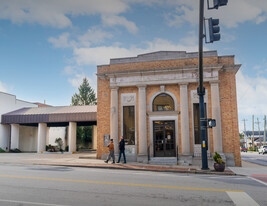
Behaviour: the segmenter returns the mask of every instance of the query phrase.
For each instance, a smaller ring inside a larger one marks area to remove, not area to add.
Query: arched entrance
[[[176,157],[176,149],[178,145],[178,119],[177,102],[173,94],[167,91],[162,91],[153,95],[150,101],[151,105],[151,112],[149,113],[150,125],[150,155],[153,157]]]

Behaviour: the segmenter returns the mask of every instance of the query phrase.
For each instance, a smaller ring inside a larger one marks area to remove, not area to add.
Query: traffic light
[[[229,0],[213,0],[213,4],[214,2],[213,7],[213,8],[218,9],[218,7],[227,5],[228,1]]]
[[[214,19],[210,18],[208,19],[209,27],[210,43],[213,43],[214,41],[218,41],[220,40],[220,36],[219,31],[220,33],[220,27],[218,26],[219,22],[219,19]]]

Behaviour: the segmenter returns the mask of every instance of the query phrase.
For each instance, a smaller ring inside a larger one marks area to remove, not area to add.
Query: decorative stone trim
[[[136,94],[134,93],[128,93],[126,94],[121,94],[121,102],[122,106],[131,105],[135,106],[136,104]]]
[[[160,91],[163,92],[165,92],[165,85],[161,85],[160,87]]]
[[[153,102],[153,101],[157,95],[158,96],[160,94],[165,93],[171,96],[174,102],[174,107],[175,111],[178,111],[178,104],[176,96],[172,93],[167,90],[163,91],[165,92],[159,91],[157,92],[152,95],[149,101],[149,112],[153,112],[153,104],[152,106]]]

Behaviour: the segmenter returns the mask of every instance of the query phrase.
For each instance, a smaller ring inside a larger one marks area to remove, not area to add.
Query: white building
[[[0,148],[7,150],[16,148],[22,151],[27,152],[33,152],[37,151],[38,137],[38,127],[32,125],[20,124],[13,123],[15,124],[3,124],[2,115],[24,108],[32,108],[48,106],[43,104],[37,103],[32,103],[25,101],[17,99],[15,95],[10,94],[2,92],[0,92]],[[48,127],[46,133],[46,145],[56,145],[55,140],[56,138],[60,138],[64,141],[66,134],[66,127]],[[65,141],[63,147],[65,149]]]
[[[17,99],[15,95],[10,94],[2,92],[0,92],[0,117],[3,114],[19,109],[26,107],[39,107],[36,104],[21,100]],[[35,141],[34,137],[37,131],[35,128],[30,128],[21,126],[20,130],[21,138],[21,147],[27,149],[28,145],[32,145]],[[4,149],[5,150],[9,150],[10,148],[10,142],[11,126],[5,124],[5,125],[1,123],[2,120],[0,119],[0,148]],[[30,135],[31,141],[24,145],[23,136],[24,133],[29,133]]]

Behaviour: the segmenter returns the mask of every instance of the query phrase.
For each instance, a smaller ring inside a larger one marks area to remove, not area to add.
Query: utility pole
[[[199,98],[199,102],[200,122],[200,128],[201,142],[202,162],[202,169],[204,170],[208,170],[207,150],[206,146],[207,146],[206,142],[207,137],[206,136],[206,123],[204,107],[204,101],[205,89],[203,86],[203,41],[204,35],[203,31],[204,17],[204,0],[200,0],[199,13],[199,85],[197,90],[198,92]]]
[[[252,115],[252,146],[254,152],[254,115]]]
[[[264,115],[264,137],[263,142],[264,140],[263,145],[266,145],[266,115]]]
[[[260,143],[260,147],[262,144],[260,132],[260,123],[258,117],[257,120],[256,124],[258,124],[258,130]]]
[[[246,121],[249,121],[245,119],[241,120],[244,122],[244,132],[245,138],[244,136],[245,140],[245,145],[247,149],[248,147],[248,145],[246,131]]]
[[[206,119],[205,116],[204,97],[205,93],[205,89],[203,85],[203,42],[204,36],[206,40],[206,34],[205,36],[203,30],[204,24],[204,0],[200,0],[199,9],[199,85],[197,89],[197,90],[199,97],[199,102],[200,124],[200,131],[201,141],[202,163],[202,169],[204,170],[208,170],[207,149],[208,149],[207,144],[207,135],[206,133],[208,124],[210,128],[214,126],[216,126],[215,120],[213,119]],[[208,20],[209,22],[210,41],[205,43],[212,43],[215,41],[219,41],[220,39],[220,35],[219,33],[220,29],[218,25],[219,23],[219,19],[213,19],[211,18]],[[221,6],[223,6],[227,5],[228,1],[229,0],[213,0],[213,7],[209,7],[209,0],[207,0],[208,8],[209,9],[217,9]]]

